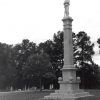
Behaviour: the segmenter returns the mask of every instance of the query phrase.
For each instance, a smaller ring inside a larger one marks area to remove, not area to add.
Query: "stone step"
[[[46,96],[45,95],[44,100],[67,100],[69,97],[69,99],[74,98],[78,98],[90,96],[94,96],[92,95],[91,95],[87,92],[80,92],[79,94],[79,90],[77,93],[52,93],[48,96]]]

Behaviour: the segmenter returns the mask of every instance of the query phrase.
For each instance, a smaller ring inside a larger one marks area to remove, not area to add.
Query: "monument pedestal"
[[[84,90],[79,89],[79,84],[80,80],[76,78],[74,78],[75,76],[74,72],[75,74],[76,70],[75,68],[63,68],[62,71],[63,71],[64,79],[66,80],[62,80],[61,77],[59,81],[60,85],[60,89],[55,91],[55,93],[51,93],[49,96],[45,96],[44,99],[45,100],[78,100],[76,99],[86,97],[89,96],[93,96],[91,95],[87,92],[82,91]],[[65,72],[67,75],[64,74]]]

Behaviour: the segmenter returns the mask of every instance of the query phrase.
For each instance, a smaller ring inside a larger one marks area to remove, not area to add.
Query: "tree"
[[[99,39],[98,37],[97,42],[99,46],[98,46],[100,50],[100,37]],[[100,51],[99,49],[99,53],[100,55]]]
[[[34,86],[39,87],[42,91],[42,86],[44,85],[43,82],[43,77],[44,79],[49,71],[50,73],[50,70],[51,64],[49,60],[49,56],[45,53],[43,51],[39,53],[38,51],[36,54],[34,54],[30,55],[26,63],[27,63],[26,66],[23,67],[23,76],[25,81],[26,79],[26,83],[28,79],[29,80],[31,81],[28,81],[27,86],[32,86],[34,83]]]
[[[92,63],[92,56],[94,55],[94,51],[93,50],[94,45],[95,44],[91,43],[90,38],[84,31],[82,31],[78,33],[77,36],[77,40],[76,44],[77,48],[75,56],[77,56],[75,58],[76,60],[79,64],[81,67],[83,64],[84,63]]]
[[[54,81],[54,88],[58,88],[59,86],[58,81],[58,77],[61,77],[62,75],[61,70],[60,70],[63,66],[63,32],[59,31],[58,30],[57,34],[54,34],[53,39],[53,41],[49,40],[45,41],[47,42],[41,43],[39,44],[39,48],[43,49],[49,56],[51,64],[52,64],[52,68],[53,72],[56,76],[56,77]]]
[[[85,32],[82,31],[78,33],[77,36],[76,48],[77,47],[75,54],[75,57],[76,65],[78,68],[77,75],[80,76],[81,80],[81,86],[82,88],[86,88],[90,86],[89,84],[91,84],[91,82],[94,78],[94,75],[93,74],[95,70],[94,70],[92,66],[93,64],[92,56],[94,55],[94,51],[93,50],[94,45],[95,44],[91,43],[90,38]],[[93,85],[92,86],[93,88]]]
[[[56,64],[55,67],[58,68],[58,67],[61,68],[63,67],[63,63],[64,53],[64,43],[63,45],[64,41],[63,43],[63,37],[64,33],[59,31],[58,31],[56,35],[55,33],[53,37],[54,47],[54,55],[53,53],[54,57],[55,60],[54,60]]]
[[[39,52],[38,50],[39,53],[42,49],[49,57],[49,59],[52,64],[53,67],[54,65],[54,63],[53,63],[55,59],[54,58],[54,44],[52,40],[48,40],[43,43],[41,42],[38,47]]]
[[[53,42],[52,40],[47,40],[46,42],[42,43],[39,44],[39,48],[44,50],[49,56],[50,57],[50,61],[52,64],[54,70],[58,69],[59,68],[57,67],[62,68],[63,64],[63,32],[59,31],[58,30],[57,34],[54,34],[53,38]]]
[[[12,77],[11,77],[13,73],[12,71],[13,70],[9,68],[12,67],[10,65],[11,61],[10,63],[11,57],[12,45],[8,45],[4,43],[0,43],[0,89],[5,89],[10,86]]]
[[[36,86],[41,88],[42,84],[42,78],[44,78],[45,74],[49,72],[52,69],[50,61],[48,54],[44,52],[42,48],[40,48],[44,45],[38,46],[36,46],[36,44],[32,42],[31,42],[27,39],[25,39],[21,42],[23,43],[18,44],[13,47],[12,58],[12,63],[15,67],[17,71],[16,70],[15,81],[14,87],[16,88],[20,88],[23,89],[26,85],[27,89],[29,87]],[[48,75],[50,75],[49,73]],[[46,48],[45,49],[46,51]]]
[[[32,42],[31,43],[28,39],[24,39],[22,42],[22,43],[15,45],[15,47],[13,49],[13,61],[15,64],[17,71],[16,80],[15,84],[16,82],[16,87],[19,88],[23,88],[24,86],[23,75],[22,71],[24,66],[26,66],[26,64],[28,57],[32,54],[36,52],[36,44]]]

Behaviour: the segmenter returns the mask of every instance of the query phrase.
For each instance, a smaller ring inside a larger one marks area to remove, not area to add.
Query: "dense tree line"
[[[38,45],[36,45],[36,43],[31,42],[27,39],[25,39],[20,43],[13,46],[14,45],[9,45],[4,43],[0,43],[0,88],[1,90],[8,89],[11,87],[13,87],[13,89],[21,89],[35,87],[42,89],[43,87],[46,89],[50,87],[50,84],[53,84],[53,88],[57,89],[58,87],[59,89],[58,78],[62,76],[61,68],[63,67],[64,63],[64,56],[63,51],[64,53],[63,41],[63,37],[64,33],[61,31],[59,31],[53,36],[53,40],[48,40],[44,42],[42,42]],[[81,80],[80,87],[81,88],[97,88],[99,83],[99,69],[98,65],[96,65],[92,59],[92,57],[94,54],[95,53],[93,49],[94,45],[95,44],[91,43],[90,37],[83,31],[82,31],[77,34],[73,33],[73,42],[74,60],[74,64],[77,69],[77,73],[76,74],[78,78],[79,76]],[[100,45],[100,39],[97,40],[98,44]]]

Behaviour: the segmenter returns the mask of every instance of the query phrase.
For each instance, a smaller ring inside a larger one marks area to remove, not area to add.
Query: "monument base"
[[[82,90],[74,91],[76,90],[72,91],[64,91],[56,90],[55,93],[52,93],[48,96],[46,96],[42,99],[45,100],[77,100],[79,98],[88,97],[89,96],[93,96],[91,95],[87,92],[85,92]]]
[[[74,78],[76,77],[75,74],[75,70],[77,69],[73,68],[63,68],[62,72],[63,70],[63,78],[62,80],[62,78],[59,78],[60,89],[55,91],[55,93],[51,93],[49,96],[45,96],[43,100],[77,100],[79,98],[88,97],[89,96],[93,96],[91,95],[87,92],[86,92],[83,90],[79,89],[79,87],[80,79]],[[64,79],[65,80],[67,81],[63,81],[63,80]]]

